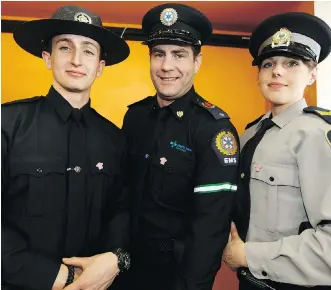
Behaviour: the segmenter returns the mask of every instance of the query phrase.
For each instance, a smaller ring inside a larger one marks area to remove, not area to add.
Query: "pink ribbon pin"
[[[259,172],[261,170],[262,166],[263,165],[258,164],[256,164],[254,165],[256,172]]]
[[[96,164],[96,167],[100,170],[104,169],[103,168],[103,163],[100,162]]]

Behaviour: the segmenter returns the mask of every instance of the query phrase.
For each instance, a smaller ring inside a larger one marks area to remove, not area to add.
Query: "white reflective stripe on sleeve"
[[[208,193],[222,191],[233,191],[233,192],[237,191],[237,185],[236,185],[229,183],[221,183],[219,184],[210,184],[198,186],[194,188],[194,193]]]

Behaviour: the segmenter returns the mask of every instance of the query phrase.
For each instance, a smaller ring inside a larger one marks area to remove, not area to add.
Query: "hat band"
[[[201,40],[194,36],[189,31],[177,29],[161,29],[149,35],[148,39],[143,43],[148,43],[155,40],[165,40],[167,39],[172,40],[176,40],[185,42],[191,44],[195,46],[201,46]]]
[[[275,48],[280,47],[278,48],[290,47],[291,45],[298,46],[306,46],[307,51],[309,51],[313,52],[313,57],[311,58],[315,58],[316,62],[318,61],[321,49],[321,46],[314,40],[313,39],[301,34],[291,32],[291,37],[290,44],[277,45]],[[258,56],[261,54],[264,49],[265,48],[273,43],[273,36],[271,36],[261,44],[261,45],[258,52]]]

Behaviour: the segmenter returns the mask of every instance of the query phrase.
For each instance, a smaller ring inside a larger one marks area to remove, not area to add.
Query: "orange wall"
[[[203,50],[203,63],[195,81],[196,90],[204,97],[224,109],[231,117],[239,132],[243,131],[245,124],[263,113],[265,108],[265,103],[258,91],[257,84],[257,70],[251,66],[251,57],[246,49],[211,47],[205,46]],[[92,106],[101,114],[112,121],[118,126],[122,126],[122,119],[127,105],[155,93],[149,77],[149,64],[148,49],[139,42],[129,41],[131,53],[127,60],[115,66],[105,68],[103,75],[95,83],[91,91]],[[11,33],[2,33],[2,102],[39,95],[46,94],[51,83],[52,77],[51,71],[46,70],[43,60],[28,54],[15,44]]]
[[[200,95],[224,109],[230,116],[239,133],[242,133],[246,124],[263,113],[266,107],[265,102],[261,96],[257,84],[257,68],[251,66],[251,57],[246,49],[205,46],[202,50],[203,54],[203,61],[200,71],[196,77],[195,86]],[[102,77],[96,80],[91,92],[92,105],[97,111],[120,127],[127,105],[155,93],[149,77],[149,66],[148,49],[139,42],[129,41],[131,53],[127,60],[117,65],[105,68]],[[52,81],[51,71],[46,70],[43,60],[28,54],[15,44],[11,33],[2,33],[2,102],[39,95],[46,94]],[[313,85],[307,91],[307,99],[310,104],[316,104],[316,89]]]

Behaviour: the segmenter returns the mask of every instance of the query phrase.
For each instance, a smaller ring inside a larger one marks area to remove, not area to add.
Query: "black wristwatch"
[[[121,273],[122,272],[126,271],[130,268],[131,258],[129,253],[125,251],[121,248],[117,248],[113,253],[118,257],[118,267]]]

